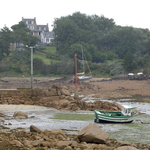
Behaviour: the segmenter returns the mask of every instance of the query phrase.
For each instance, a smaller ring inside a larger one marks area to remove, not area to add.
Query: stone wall
[[[71,94],[67,88],[67,87],[64,86],[54,85],[49,89],[48,90],[38,89],[24,89],[12,90],[8,90],[0,91],[0,104],[15,104],[34,105],[50,107],[58,109],[67,110],[88,110],[92,111],[96,109],[110,110],[114,110],[116,111],[121,109],[120,105],[116,104],[118,103],[113,103],[101,101],[100,100],[93,102],[87,103],[81,100],[81,98],[76,96],[76,97],[71,96]]]
[[[31,89],[27,90],[4,90],[0,91],[0,104],[25,104],[29,102],[31,103],[32,102],[33,104],[38,101],[39,101],[42,96],[43,96],[45,92],[42,93],[41,90],[36,89],[30,90]]]

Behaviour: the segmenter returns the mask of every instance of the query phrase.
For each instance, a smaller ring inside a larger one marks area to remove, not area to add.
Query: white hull
[[[81,80],[88,80],[92,78],[92,76],[78,76],[78,79]]]

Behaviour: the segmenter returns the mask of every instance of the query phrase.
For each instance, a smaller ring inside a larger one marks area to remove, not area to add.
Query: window
[[[49,39],[47,37],[46,40],[47,44],[49,41]]]
[[[28,21],[28,24],[31,24],[31,21]]]
[[[31,29],[34,30],[34,26],[31,26]]]

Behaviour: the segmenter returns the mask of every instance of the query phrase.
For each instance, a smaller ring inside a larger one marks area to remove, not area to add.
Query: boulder
[[[41,131],[39,128],[33,125],[31,125],[30,128],[30,132],[36,132],[40,133]]]
[[[28,117],[28,115],[24,112],[20,111],[16,111],[16,113],[15,111],[13,117],[17,119],[27,119]]]
[[[0,117],[6,117],[6,115],[0,112]]]
[[[56,135],[54,136],[56,137],[60,140],[66,140],[67,136],[66,137],[66,132],[60,129],[52,129],[51,132],[52,135]]]
[[[25,138],[23,142],[25,147],[27,147],[31,148],[32,147],[31,142],[33,142],[26,139]]]
[[[131,146],[131,143],[130,143],[126,141],[118,141],[116,145],[116,147],[127,146]]]
[[[11,141],[11,145],[15,146],[16,147],[23,147],[23,145],[20,141],[16,140],[12,140],[14,141]]]
[[[85,127],[77,134],[77,138],[80,142],[95,143],[101,144],[105,144],[108,137],[109,137],[108,133],[107,133],[100,128],[100,127],[95,124],[89,124],[89,125]]]
[[[6,139],[2,139],[4,140],[0,141],[0,146],[8,147],[6,146],[10,145],[10,141]]]
[[[137,148],[130,146],[122,146],[120,147],[119,147],[113,150],[139,150]]]
[[[62,88],[60,91],[61,94],[66,96],[70,96],[71,94],[66,88]]]
[[[73,141],[59,141],[57,142],[57,146],[59,149],[63,149],[68,146],[71,146],[72,142]]]
[[[49,91],[47,95],[48,96],[57,96],[58,95],[56,89],[55,88],[51,88],[50,90],[49,88]]]
[[[45,147],[51,147],[51,142],[47,141],[42,141],[40,145],[40,146]]]
[[[59,95],[63,95],[68,96],[72,94],[70,93],[66,86],[62,86],[58,84],[54,84],[51,89],[48,90],[52,93],[50,94]]]

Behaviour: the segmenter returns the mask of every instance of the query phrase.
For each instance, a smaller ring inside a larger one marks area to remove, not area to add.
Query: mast
[[[77,70],[77,54],[74,54],[75,68],[75,87],[76,91],[75,94],[78,94],[76,93],[78,90],[78,78],[77,74],[78,70],[77,72],[78,68]]]
[[[82,57],[82,63],[83,67],[82,65],[83,69],[84,75],[85,73],[85,65],[84,58],[83,49],[81,45]]]

